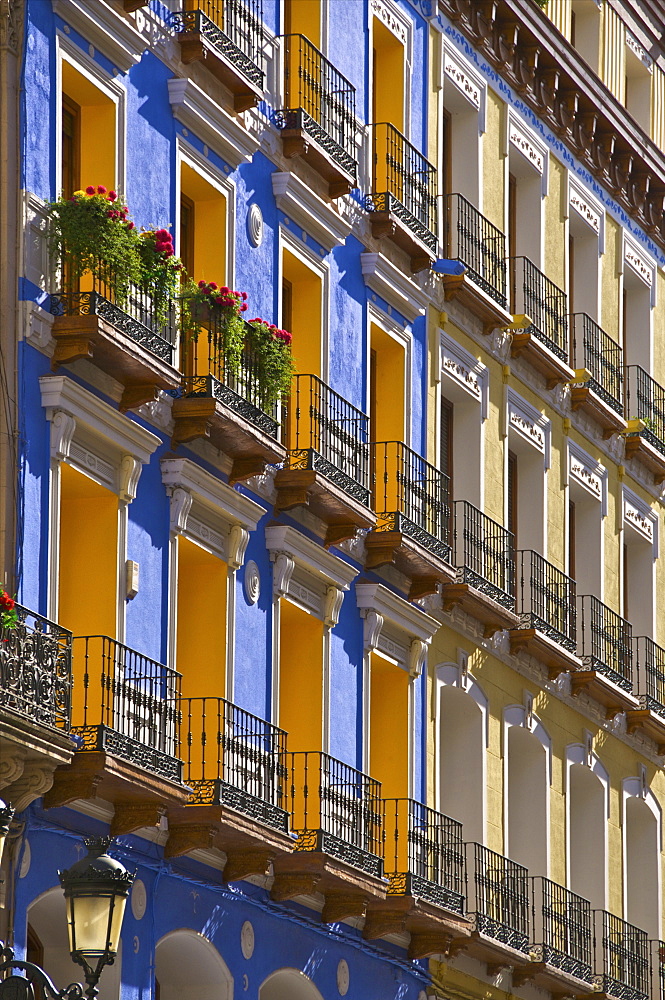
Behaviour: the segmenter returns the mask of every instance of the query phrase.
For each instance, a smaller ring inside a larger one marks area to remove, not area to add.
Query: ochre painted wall
[[[290,751],[320,751],[322,744],[323,650],[323,625],[320,620],[283,598],[280,602],[280,661],[279,726],[287,731]]]
[[[182,697],[225,697],[227,566],[225,562],[188,539],[178,536],[177,624],[176,668],[182,675]]]
[[[409,676],[407,671],[376,652],[371,652],[370,722],[370,775],[382,783],[382,795],[387,798],[399,798],[408,796],[408,774],[409,752],[408,742],[409,724],[408,702]]]

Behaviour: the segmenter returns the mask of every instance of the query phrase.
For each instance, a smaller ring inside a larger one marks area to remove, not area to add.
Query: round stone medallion
[[[250,560],[246,563],[244,575],[244,589],[246,598],[249,604],[254,605],[258,601],[260,594],[260,574],[256,561]]]
[[[349,989],[350,977],[348,964],[345,959],[341,959],[338,964],[337,971],[337,985],[340,996],[346,996]]]
[[[252,203],[249,209],[247,222],[249,239],[253,246],[257,247],[261,245],[263,238],[263,216],[260,206],[256,203]]]
[[[136,920],[140,920],[144,915],[146,910],[147,900],[146,888],[144,882],[140,879],[136,879],[133,884],[131,892],[131,908],[133,916]]]
[[[249,921],[245,921],[242,926],[241,931],[241,950],[244,958],[248,960],[252,957],[254,951],[255,941],[253,925]]]

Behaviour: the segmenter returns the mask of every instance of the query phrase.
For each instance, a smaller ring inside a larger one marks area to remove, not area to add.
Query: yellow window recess
[[[405,350],[403,346],[373,323],[371,329],[370,378],[370,432],[372,441],[403,441],[405,429]]]
[[[76,180],[77,186],[104,185],[110,190],[117,187],[116,158],[117,106],[114,100],[96,86],[70,63],[63,59],[62,66],[62,100],[63,134],[66,139],[62,149],[62,185],[64,190]]]
[[[280,604],[280,645],[279,726],[289,734],[289,749],[293,751],[320,751],[322,744],[323,689],[323,622],[282,597]]]
[[[322,276],[310,268],[289,250],[284,248],[282,262],[283,288],[282,326],[293,334],[293,352],[297,370],[304,374],[311,374],[321,377],[322,367]]]
[[[407,797],[409,793],[409,672],[374,650],[371,654],[370,697],[370,775],[382,783],[382,795],[387,798]]]
[[[185,537],[178,536],[177,632],[176,653],[176,667],[182,675],[182,693],[184,698],[205,697],[225,697],[226,649],[227,563]]]
[[[284,26],[285,34],[302,34],[315,46],[320,49],[321,45],[321,5],[320,0],[284,0]]]
[[[405,65],[404,47],[397,37],[378,19],[374,18],[372,23],[373,41],[373,85],[372,94],[374,123],[390,123],[402,133],[404,129]]]

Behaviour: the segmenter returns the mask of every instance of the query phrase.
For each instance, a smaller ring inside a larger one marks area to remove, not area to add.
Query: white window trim
[[[370,400],[369,374],[370,370],[371,342],[371,325],[374,325],[402,347],[404,351],[404,425],[402,439],[410,448],[411,442],[412,418],[412,386],[413,382],[412,363],[413,347],[411,329],[403,327],[377,307],[373,302],[367,301],[367,352],[366,365],[367,379],[365,399]]]
[[[541,177],[541,200],[548,195],[549,163],[549,150],[529,125],[507,104],[504,120],[505,135],[503,140],[504,148],[504,155],[509,158],[511,148],[517,152],[535,173]]]
[[[546,873],[531,873],[549,876],[551,860],[551,804],[550,800],[553,777],[553,766],[552,741],[539,717],[532,710],[532,697],[529,692],[525,692],[526,705],[515,705],[504,707],[502,732],[503,740],[503,769],[504,791],[503,798],[505,854],[510,857],[509,829],[508,734],[510,727],[522,728],[536,737],[546,752],[546,769],[548,777],[548,784],[545,802],[546,807],[545,828],[547,833],[546,852]]]
[[[396,310],[411,324],[419,317],[425,315],[429,300],[428,294],[411,278],[380,253],[365,252],[360,255],[363,280],[370,291],[375,293],[387,302],[389,307]]]
[[[626,883],[627,863],[626,823],[627,803],[628,798],[639,798],[643,800],[653,814],[657,824],[657,837],[659,857],[658,870],[658,902],[659,930],[662,930],[662,854],[663,850],[662,809],[656,797],[647,784],[646,767],[642,764],[640,776],[622,779],[621,804],[622,848],[622,859],[624,883],[625,888]],[[623,898],[623,909],[624,919],[627,920],[627,893],[624,889]]]
[[[301,226],[305,235],[309,235],[329,253],[334,247],[343,245],[353,226],[349,219],[340,215],[333,206],[318,195],[293,171],[274,171],[271,175],[272,189],[278,211]]]
[[[71,42],[67,35],[58,30],[56,34],[56,93],[58,97],[56,104],[56,136],[55,147],[56,169],[56,192],[58,196],[62,190],[62,61],[67,62],[81,75],[116,105],[115,161],[114,171],[116,190],[123,195],[126,189],[126,91],[101,66]]]
[[[196,172],[226,199],[226,274],[218,277],[230,287],[235,287],[235,236],[236,214],[236,187],[235,182],[180,136],[176,136],[176,143],[176,214],[174,226],[174,235],[179,243],[180,223],[181,177],[181,168],[184,163]],[[177,251],[181,249],[178,244]]]
[[[506,387],[503,436],[508,437],[510,433],[515,433],[543,455],[544,469],[548,470],[551,465],[551,422],[543,413],[535,408],[508,386]]]
[[[657,264],[653,257],[624,230],[622,230],[622,255],[621,260],[623,272],[627,266],[649,290],[650,296],[650,305],[652,309],[656,306],[657,272]]]
[[[125,73],[139,62],[146,47],[146,41],[129,19],[125,18],[105,0],[95,0],[94,8],[89,4],[89,0],[52,0],[54,13],[71,26],[84,38],[88,40],[97,48],[121,71]]]
[[[604,874],[603,905],[607,906],[609,880],[608,875],[609,845],[610,791],[610,778],[607,770],[591,747],[589,738],[587,745],[581,744],[570,744],[565,748],[564,767],[564,781],[566,824],[566,885],[570,886],[571,877],[570,862],[571,853],[570,840],[571,819],[570,814],[570,773],[573,765],[581,765],[587,767],[601,783],[603,789],[605,825],[604,844],[604,850],[606,862]]]
[[[49,519],[47,615],[53,620],[58,621],[59,544],[60,524],[61,464],[68,464],[118,495],[118,520],[116,636],[122,643],[125,631],[125,567],[127,555],[127,506],[135,498],[142,467],[161,444],[161,439],[66,376],[54,375],[40,378],[41,403],[50,425]]]
[[[435,759],[436,763],[435,784],[435,798],[437,811],[441,811],[441,773],[439,765],[441,753],[439,734],[440,734],[440,696],[442,687],[456,687],[469,696],[477,705],[481,713],[484,741],[482,757],[482,772],[480,776],[474,776],[474,780],[480,780],[482,789],[482,819],[483,843],[487,843],[487,751],[489,747],[489,701],[477,680],[471,672],[461,667],[459,663],[442,663],[435,668]]]
[[[594,500],[601,503],[601,517],[606,518],[608,511],[608,471],[603,464],[595,459],[572,440],[568,438],[568,485],[572,480],[579,486]]]
[[[211,99],[208,94],[189,78],[173,77],[167,81],[169,99],[174,118],[194,134],[235,169],[242,163],[250,161],[260,144],[259,138],[246,128],[238,117],[229,113],[221,104]]]
[[[440,334],[440,348],[438,354],[438,371],[435,379],[440,382],[443,390],[444,380],[450,380],[457,387],[462,389],[471,399],[480,404],[480,418],[483,422],[488,418],[489,404],[489,371],[484,363],[464,349],[460,344],[441,329]]]
[[[624,485],[622,491],[622,522],[624,531],[628,528],[641,536],[644,541],[651,543],[653,550],[653,559],[657,559],[659,555],[659,521],[658,514],[652,510],[648,503],[641,498],[628,487]]]
[[[478,130],[480,135],[486,131],[486,113],[487,83],[460,51],[444,35],[442,49],[441,81],[445,92],[446,81],[450,81],[455,88],[469,104],[470,109],[478,113]]]
[[[605,254],[605,207],[579,178],[568,171],[568,183],[566,193],[566,202],[564,206],[564,216],[567,220],[574,211],[582,220],[589,231],[589,236],[596,236],[598,240],[598,254]]]
[[[321,282],[321,357],[320,362],[321,378],[324,383],[329,384],[329,336],[330,314],[330,275],[328,266],[314,250],[305,243],[301,241],[288,229],[284,225],[279,225],[278,244],[279,278],[278,287],[278,313],[281,323],[282,309],[282,291],[284,267],[283,260],[285,249],[299,260],[305,267],[314,272]]]

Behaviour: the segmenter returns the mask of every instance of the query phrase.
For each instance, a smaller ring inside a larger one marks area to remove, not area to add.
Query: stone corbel
[[[142,463],[135,457],[127,454],[123,456],[119,469],[119,501],[129,504],[135,499],[138,483],[142,468]]]
[[[364,647],[366,652],[370,652],[377,647],[384,622],[383,616],[372,610],[366,609],[363,614],[364,619],[363,630]]]
[[[228,564],[232,569],[237,570],[242,567],[249,539],[249,532],[243,525],[235,524],[230,527],[228,537]]]
[[[50,442],[51,458],[55,461],[61,461],[68,458],[71,443],[76,427],[76,421],[74,417],[60,409],[52,413],[50,424]]]
[[[192,495],[185,489],[181,487],[176,487],[171,489],[170,494],[170,528],[172,532],[179,534],[185,530],[188,516],[192,505]]]
[[[323,605],[323,620],[325,625],[331,628],[337,625],[344,595],[344,589],[331,585],[327,587]]]
[[[273,562],[273,594],[276,599],[288,593],[289,586],[295,563],[292,557],[283,552],[276,552]]]
[[[425,660],[427,652],[427,643],[419,639],[413,639],[410,645],[409,652],[409,658],[408,663],[409,673],[411,677],[416,677],[420,676]]]

